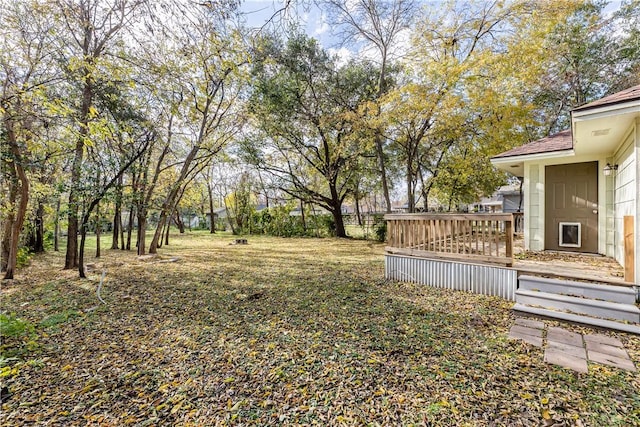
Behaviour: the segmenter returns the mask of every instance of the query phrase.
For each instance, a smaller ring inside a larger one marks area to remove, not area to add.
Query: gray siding
[[[451,261],[411,257],[385,254],[385,277],[388,279],[421,284],[438,288],[444,288],[500,297],[515,302],[515,293],[517,286],[517,271],[513,269],[488,265],[482,265]]]

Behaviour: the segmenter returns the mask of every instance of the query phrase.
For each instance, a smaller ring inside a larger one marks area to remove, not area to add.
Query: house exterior
[[[479,202],[470,205],[469,211],[478,212],[495,212],[514,213],[522,211],[521,196],[519,185],[508,185],[500,187],[491,197],[482,197]]]
[[[524,179],[523,190],[524,232],[525,248],[532,251],[552,250],[595,253],[613,257],[628,271],[636,272],[632,281],[640,285],[640,222],[640,84],[575,109],[571,112],[571,128],[564,131],[502,153],[492,158],[492,163],[498,168]]]

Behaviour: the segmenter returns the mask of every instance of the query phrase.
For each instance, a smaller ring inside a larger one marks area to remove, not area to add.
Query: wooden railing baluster
[[[387,252],[412,256],[463,259],[473,261],[496,263],[513,265],[513,236],[515,227],[513,214],[387,214],[384,219],[387,220],[388,240]]]

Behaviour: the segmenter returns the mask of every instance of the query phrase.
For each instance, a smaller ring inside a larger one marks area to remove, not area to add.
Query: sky
[[[291,16],[293,22],[298,22],[304,29],[307,34],[319,40],[322,46],[327,49],[334,48],[337,50],[338,41],[332,36],[329,24],[326,22],[322,13],[312,2],[302,2],[290,9],[293,16]],[[241,9],[244,14],[247,25],[254,28],[259,28],[282,7],[283,0],[250,0],[244,1],[241,5]]]
[[[304,0],[293,0],[289,10],[291,22],[298,22],[309,36],[314,37],[329,53],[337,55],[344,63],[354,56],[365,57],[375,61],[377,52],[367,51],[355,52],[347,47],[340,45],[340,40],[332,34],[332,28],[327,22],[322,11],[314,5],[314,1]],[[246,21],[246,26],[254,28],[261,28],[282,6],[285,0],[250,0],[242,2],[240,7]],[[612,13],[621,7],[621,0],[609,1],[604,13]],[[400,36],[399,45],[408,45],[409,36]],[[431,0],[434,5],[445,0]],[[405,51],[400,46],[395,47]]]
[[[294,1],[293,4],[298,4],[292,10],[295,19],[303,24],[307,33],[323,42],[331,42],[335,43],[331,36],[331,29],[329,25],[323,18],[322,12],[311,1]],[[284,2],[283,0],[249,0],[241,2],[241,8],[247,20],[247,24],[251,27],[260,27],[281,8]],[[621,0],[610,1],[604,12],[610,13],[620,8]],[[445,0],[436,0],[432,3],[437,3]]]
[[[293,0],[294,7],[290,8],[289,22],[297,22],[308,35],[319,41],[321,46],[331,54],[337,56],[340,63],[345,63],[355,57],[366,58],[375,62],[379,57],[378,51],[369,45],[363,45],[358,48],[351,46],[342,46],[339,38],[332,33],[332,29],[326,18],[325,14],[310,0]],[[280,10],[284,2],[283,0],[248,0],[241,3],[241,10],[244,14],[247,26],[255,28],[259,28],[274,15],[276,11]],[[408,37],[401,42],[408,43]]]

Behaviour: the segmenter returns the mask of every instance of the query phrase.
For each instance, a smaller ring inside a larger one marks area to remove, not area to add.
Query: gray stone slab
[[[624,359],[609,355],[597,352],[592,351],[588,351],[588,356],[589,360],[595,362],[625,370],[633,372],[636,372],[636,368],[632,361],[628,359]]]
[[[584,346],[581,334],[572,332],[562,328],[554,327],[550,327],[547,332],[547,341],[572,345],[576,347],[582,347]]]
[[[524,318],[516,318],[515,323],[517,325],[518,325],[530,328],[544,330],[545,326],[544,322],[535,320],[534,319]]]
[[[630,359],[628,354],[624,348],[592,341],[586,341],[586,346],[587,350],[604,354],[611,356],[617,357],[623,359]]]
[[[622,342],[618,339],[606,335],[600,334],[589,334],[584,336],[585,342],[591,342],[609,345],[622,348],[623,346]]]
[[[566,353],[558,349],[550,348],[546,348],[544,356],[544,361],[547,363],[554,364],[571,369],[578,372],[584,373],[588,373],[588,367],[586,359],[579,358]]]
[[[513,325],[510,331],[515,332],[513,333],[518,333],[541,338],[543,334],[543,330],[531,328],[519,325]]]
[[[539,347],[541,348],[543,342],[542,337],[538,337],[525,334],[517,332],[510,331],[509,336],[507,336],[511,339],[516,339],[521,340],[525,342],[534,346]]]
[[[576,357],[587,360],[587,353],[584,347],[578,347],[571,345],[563,343],[559,343],[551,341],[547,341],[547,348],[559,351],[570,355]]]

